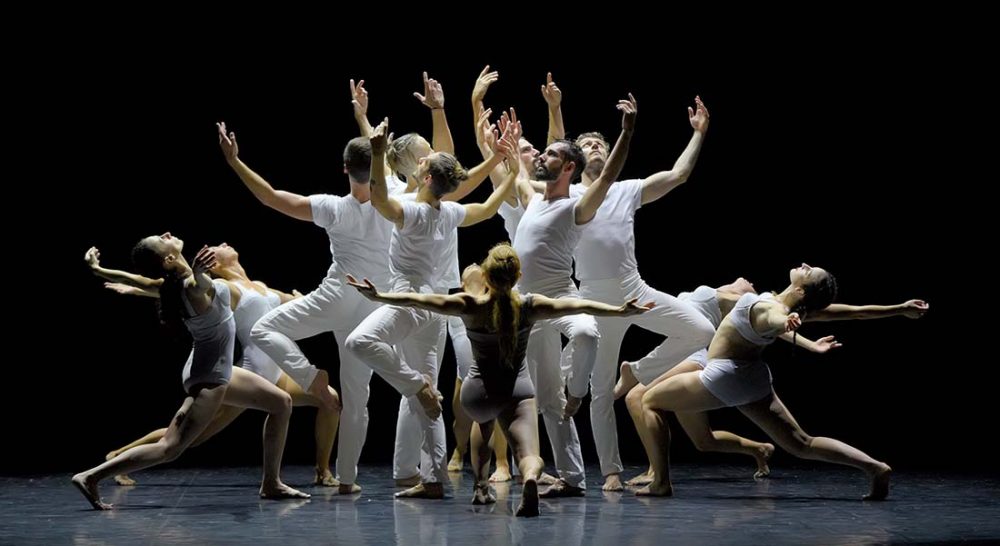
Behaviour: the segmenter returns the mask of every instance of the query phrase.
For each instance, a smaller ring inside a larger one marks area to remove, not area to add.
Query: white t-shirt
[[[576,265],[576,278],[581,281],[621,278],[638,270],[635,254],[634,213],[641,207],[642,181],[636,179],[617,182],[611,185],[604,201],[591,221],[587,224],[574,253]],[[579,198],[588,189],[580,184],[570,185],[570,195]]]
[[[367,278],[377,285],[385,286],[389,279],[389,244],[393,224],[382,217],[370,202],[361,203],[350,194],[343,196],[316,194],[309,197],[314,224],[326,229],[330,242],[331,262],[326,278],[342,280],[348,273],[359,279]],[[406,187],[396,177],[386,176],[386,182],[390,195],[400,194]]]
[[[513,207],[505,201],[500,206],[498,212],[504,221],[504,226],[512,243],[513,243],[519,223],[524,214],[524,208],[519,205]]]
[[[575,224],[575,208],[578,202],[577,197],[564,197],[545,201],[542,194],[536,193],[528,204],[518,225],[513,247],[520,258],[522,275],[519,285],[528,290],[534,290],[550,281],[569,280],[572,273],[573,252],[577,245],[584,227]]]
[[[389,255],[392,274],[393,291],[419,290],[424,287],[439,288],[436,266],[445,261],[449,237],[463,221],[466,213],[463,205],[453,202],[440,202],[440,209],[436,209],[429,204],[404,198],[399,200],[403,208],[403,228],[392,227]]]
[[[433,276],[433,287],[447,293],[449,289],[461,287],[458,253],[458,230],[457,226],[451,232],[445,235],[444,248],[444,258],[435,264],[435,268]],[[411,192],[395,196],[401,201],[416,202],[417,192]]]

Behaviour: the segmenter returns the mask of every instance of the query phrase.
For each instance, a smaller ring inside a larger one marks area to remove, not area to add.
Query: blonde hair
[[[408,133],[392,141],[386,154],[386,160],[391,169],[398,175],[409,178],[416,172],[418,160],[412,146],[417,143],[422,137],[416,133]]]
[[[500,360],[512,368],[520,363],[512,361],[518,345],[518,335],[521,316],[521,301],[519,295],[513,289],[519,277],[520,271],[520,260],[512,247],[507,243],[502,243],[493,247],[481,266],[486,284],[495,296],[491,316],[492,327],[497,332],[500,346]]]

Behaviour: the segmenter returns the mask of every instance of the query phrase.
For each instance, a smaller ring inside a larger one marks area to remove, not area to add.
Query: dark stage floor
[[[488,507],[471,506],[471,475],[454,473],[446,501],[394,500],[390,467],[362,467],[359,482],[366,488],[360,495],[338,496],[335,489],[306,486],[313,497],[308,501],[260,501],[256,495],[260,468],[150,470],[135,475],[140,485],[124,488],[105,481],[102,491],[105,500],[117,504],[116,511],[94,512],[65,475],[0,478],[0,544],[347,544],[545,544],[552,546],[650,544],[844,544],[963,541],[1000,543],[1000,483],[996,476],[896,472],[888,502],[861,502],[867,484],[859,472],[819,464],[800,468],[776,468],[772,478],[754,483],[746,466],[678,465],[674,472],[675,497],[666,499],[641,499],[630,493],[601,493],[598,468],[590,467],[586,498],[542,500],[540,518],[524,520],[511,516],[522,491],[519,485],[498,484],[498,503]],[[294,486],[308,483],[312,469],[298,466],[284,469],[284,480]],[[639,472],[629,468],[626,477]]]

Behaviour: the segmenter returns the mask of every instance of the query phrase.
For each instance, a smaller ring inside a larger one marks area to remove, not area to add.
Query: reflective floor
[[[636,498],[632,493],[601,493],[598,467],[589,468],[587,497],[541,501],[541,518],[519,519],[511,516],[522,491],[519,485],[497,484],[497,504],[485,507],[471,505],[471,475],[454,473],[445,501],[394,500],[390,467],[362,467],[359,482],[365,490],[359,495],[339,496],[334,489],[308,486],[312,468],[287,466],[283,475],[287,483],[303,487],[314,495],[309,501],[262,501],[256,497],[260,468],[190,469],[160,469],[135,474],[140,485],[125,488],[106,481],[102,486],[103,499],[116,505],[113,511],[96,513],[70,483],[68,474],[0,479],[0,544],[388,544],[547,544],[552,546],[650,544],[845,544],[926,542],[1000,542],[1000,483],[996,476],[896,472],[887,502],[861,502],[867,484],[859,472],[819,464],[796,469],[778,468],[770,479],[754,483],[745,466],[679,465],[674,469],[674,498],[661,499]],[[624,475],[637,474],[639,469],[629,468]]]

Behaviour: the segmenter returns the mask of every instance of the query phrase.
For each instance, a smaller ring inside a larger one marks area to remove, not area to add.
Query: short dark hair
[[[371,146],[368,137],[357,137],[350,140],[344,148],[343,156],[343,160],[349,176],[354,181],[360,183],[367,183],[370,175],[371,157]]]

